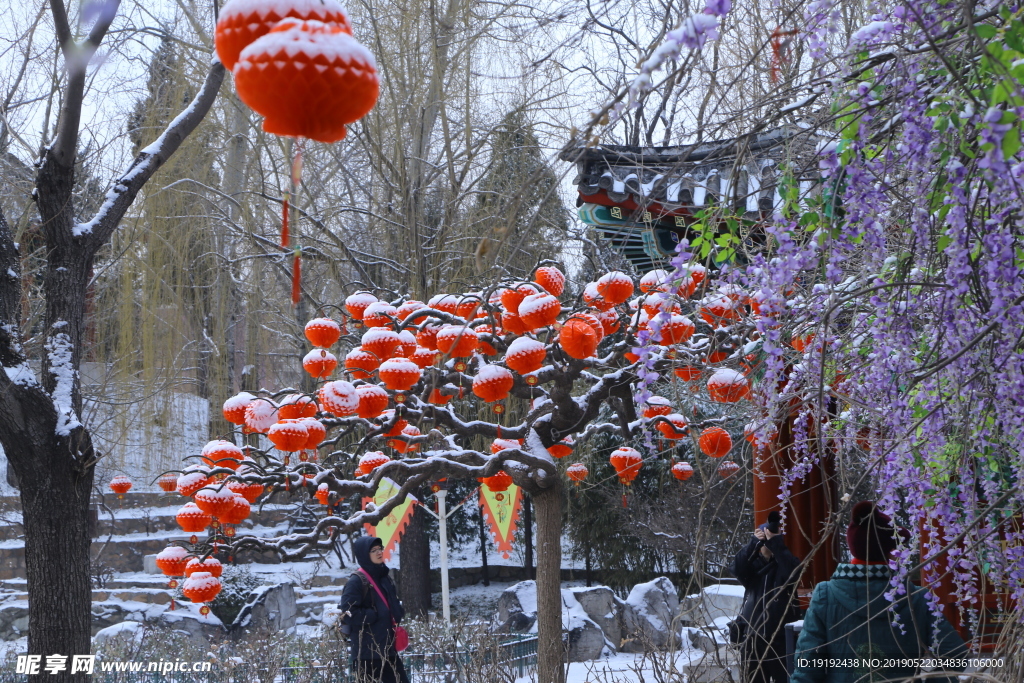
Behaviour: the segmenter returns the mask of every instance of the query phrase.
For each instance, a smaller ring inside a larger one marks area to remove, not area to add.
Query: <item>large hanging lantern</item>
[[[202,511],[208,514],[219,518],[233,506],[236,494],[226,487],[221,487],[207,486],[196,493],[194,497],[195,503]]]
[[[365,453],[360,459],[357,470],[357,476],[370,473],[377,468],[391,461],[390,457],[380,451]]]
[[[577,487],[585,480],[589,473],[585,465],[581,463],[573,463],[567,468],[566,473],[568,477]]]
[[[639,283],[639,288],[643,293],[660,292],[664,292],[668,290],[668,282],[671,275],[667,270],[657,269],[649,272],[642,277]]]
[[[561,305],[558,299],[545,292],[526,296],[519,305],[517,313],[528,330],[537,330],[554,324],[561,311]]]
[[[176,521],[186,533],[199,533],[208,527],[212,521],[212,516],[200,508],[193,502],[189,502],[180,508],[176,516]]]
[[[679,462],[672,465],[671,472],[674,477],[680,481],[685,481],[692,477],[694,473],[693,467],[687,462]]]
[[[216,578],[220,578],[223,572],[223,566],[221,562],[213,557],[209,557],[204,560],[197,558],[190,558],[184,568],[184,576],[189,577],[196,572],[207,572]]]
[[[426,368],[432,366],[436,361],[438,353],[436,349],[430,349],[424,346],[417,345],[416,349],[408,358],[421,368]]]
[[[218,595],[221,589],[221,581],[208,572],[196,571],[190,577],[186,579],[182,587],[182,593],[194,603],[203,605],[200,611],[205,615],[209,613],[209,609],[204,603],[211,601]]]
[[[479,342],[476,332],[471,328],[466,326],[446,326],[439,331],[436,336],[437,347],[440,352],[455,358],[471,356],[478,346]]]
[[[302,363],[303,369],[315,379],[323,379],[331,375],[337,367],[338,361],[335,355],[323,348],[315,348],[304,356]]]
[[[356,412],[359,406],[359,398],[356,388],[350,383],[341,379],[324,384],[318,392],[318,399],[324,410],[339,417],[346,417]]]
[[[656,396],[651,396],[647,400],[642,412],[643,416],[649,419],[663,415],[668,415],[672,413],[672,407],[670,401],[664,397]]]
[[[623,272],[614,271],[604,275],[598,279],[596,286],[597,294],[605,301],[613,305],[617,305],[624,302],[632,296],[634,290],[634,286],[631,278]]]
[[[559,334],[559,343],[567,355],[573,358],[581,360],[593,356],[596,351],[601,339],[600,335],[594,330],[593,326],[586,321],[578,319],[570,319],[563,326]],[[596,321],[599,328],[600,322]]]
[[[557,459],[567,456],[573,452],[573,446],[574,442],[572,437],[567,437],[547,448],[547,450],[551,456]]]
[[[513,481],[511,476],[503,470],[499,470],[495,475],[483,478],[483,484],[492,492],[497,493],[506,491],[512,485]]]
[[[738,371],[726,368],[718,369],[709,379],[707,385],[710,396],[713,401],[725,403],[732,403],[737,402],[749,395],[749,387],[747,379]]]
[[[201,454],[204,464],[210,467],[220,467],[235,470],[244,456],[242,450],[232,442],[224,440],[215,440],[207,443],[202,450]]]
[[[122,475],[118,475],[113,477],[109,484],[110,489],[114,491],[119,499],[123,499],[125,494],[131,489],[133,485],[131,481],[127,476]]]
[[[245,412],[245,426],[250,432],[261,433],[265,434],[278,419],[278,407],[273,401],[263,398],[257,398],[249,403]]]
[[[660,329],[660,339],[659,343],[663,346],[667,346],[685,342],[691,338],[695,331],[695,326],[689,319],[681,315],[671,315],[668,321],[665,322]]]
[[[394,391],[408,391],[419,381],[422,375],[422,371],[420,367],[407,358],[392,358],[383,362],[379,368],[378,375],[388,389]]]
[[[685,438],[689,434],[688,422],[682,414],[675,413],[665,416],[666,421],[657,423],[657,428],[664,438],[672,440],[677,440]]]
[[[344,304],[346,310],[353,320],[362,321],[364,312],[367,307],[378,300],[372,293],[361,291],[348,296],[345,301]]]
[[[565,280],[565,276],[558,268],[551,266],[545,266],[537,269],[535,273],[534,281],[555,297],[561,296],[564,289]]]
[[[628,447],[622,447],[614,451],[610,458],[610,463],[615,469],[621,483],[627,486],[636,478],[640,471],[642,462],[642,458],[639,452],[632,448]]]
[[[699,437],[698,442],[700,449],[708,456],[717,458],[722,457],[729,453],[733,445],[731,437],[725,429],[715,426],[703,430]]]
[[[307,417],[300,420],[306,428],[308,436],[307,441],[304,447],[305,450],[314,450],[318,448],[326,436],[326,429],[320,421],[312,417]]]
[[[240,392],[225,401],[222,409],[224,418],[232,424],[241,425],[245,424],[245,417],[247,406],[257,397],[247,392]]]
[[[190,497],[209,483],[211,480],[206,471],[198,466],[192,466],[176,478],[176,489],[179,494],[186,497]]]
[[[722,462],[717,469],[717,473],[724,479],[731,476],[740,470],[740,466],[731,460]]]
[[[375,357],[378,364],[395,356],[404,343],[397,332],[385,327],[372,327],[363,334],[361,341],[361,348]]]
[[[279,411],[278,416],[279,420],[290,419],[299,419],[305,417],[311,417],[315,416],[318,410],[318,406],[312,398],[303,394],[291,394],[284,397],[279,405]]]
[[[157,482],[158,486],[165,492],[174,492],[177,486],[178,475],[172,473],[168,473],[160,476]]]
[[[389,329],[393,329],[393,319],[397,313],[397,309],[386,301],[377,301],[368,305],[364,311],[362,322],[367,327],[371,328],[376,327],[380,327]]]
[[[170,545],[156,555],[155,559],[156,565],[165,576],[174,577],[182,576],[185,572],[188,564],[192,558],[185,549],[180,546],[174,545]]]
[[[381,415],[387,407],[389,401],[389,397],[386,390],[376,385],[368,384],[364,384],[356,387],[356,392],[358,399],[358,404],[356,412],[360,418],[369,419],[377,417]]]
[[[527,337],[520,337],[513,341],[509,346],[504,359],[507,366],[521,375],[525,375],[534,372],[542,367],[546,354],[545,345],[537,340]]]
[[[472,386],[473,393],[486,402],[490,403],[503,400],[507,397],[514,384],[514,378],[511,372],[505,368],[495,365],[483,365],[474,378]]]
[[[279,450],[286,452],[295,452],[304,450],[308,439],[308,430],[301,420],[295,419],[287,419],[274,424],[267,433],[267,437],[275,446]]]
[[[242,50],[234,70],[236,89],[241,100],[251,108],[265,117],[262,129],[271,134],[308,138],[329,144],[345,138],[347,125],[365,116],[375,104],[379,93],[379,84],[374,56],[340,26],[313,20],[283,19],[271,31]]]
[[[226,508],[223,513],[218,517],[223,524],[237,525],[247,519],[251,511],[250,504],[246,498],[233,492],[233,501],[231,506]]]
[[[305,325],[304,332],[305,336],[314,346],[326,349],[330,347],[340,339],[341,333],[341,327],[337,322],[329,318],[316,318],[311,320]]]

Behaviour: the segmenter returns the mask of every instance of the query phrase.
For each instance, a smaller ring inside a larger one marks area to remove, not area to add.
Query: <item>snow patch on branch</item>
[[[75,412],[72,399],[77,373],[73,366],[73,347],[69,335],[63,332],[59,332],[52,335],[45,344],[50,372],[57,381],[51,396],[57,413],[57,422],[55,433],[62,437],[69,436],[72,430],[82,426]],[[60,321],[53,326],[57,328],[66,326],[66,322]]]
[[[38,381],[34,372],[26,361],[14,367],[5,367],[4,369],[8,377],[13,383],[27,387],[38,385]]]

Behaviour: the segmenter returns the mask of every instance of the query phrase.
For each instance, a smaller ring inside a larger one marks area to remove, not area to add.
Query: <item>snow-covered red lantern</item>
[[[439,311],[455,315],[458,303],[458,297],[450,294],[438,294],[428,300],[428,307]]]
[[[408,358],[421,368],[426,368],[432,366],[436,361],[438,353],[435,349],[430,349],[426,347],[418,345],[413,353]]]
[[[542,367],[546,354],[545,344],[528,337],[520,337],[513,341],[509,346],[504,359],[507,366],[522,375],[534,372]]]
[[[312,417],[306,417],[301,420],[307,431],[308,436],[305,448],[307,450],[316,450],[326,436],[326,429],[320,421]]]
[[[667,346],[685,342],[691,338],[695,331],[695,326],[689,319],[684,316],[674,314],[670,316],[669,320],[665,321],[660,329],[660,338],[659,343],[663,346]]]
[[[308,430],[300,419],[285,419],[273,425],[267,432],[267,436],[277,449],[286,452],[297,452],[305,449],[305,445],[308,440]]]
[[[245,427],[251,432],[265,434],[278,419],[278,406],[271,400],[264,398],[257,398],[249,403],[246,409],[245,416]]]
[[[131,489],[133,485],[131,481],[127,476],[122,475],[114,476],[109,483],[109,488],[114,491],[119,499],[123,499],[125,493],[126,493]]]
[[[471,356],[478,346],[479,341],[475,331],[471,327],[454,325],[441,328],[436,337],[437,348],[440,352],[454,358],[467,357]]]
[[[633,294],[634,290],[634,286],[631,278],[624,273],[618,271],[614,271],[604,275],[598,279],[596,286],[597,294],[605,301],[615,305],[621,304],[630,298]]]
[[[707,323],[713,327],[720,327],[740,319],[739,304],[726,296],[719,295],[711,298],[704,303],[700,310],[700,315]]]
[[[213,600],[219,593],[221,589],[221,581],[208,572],[196,571],[184,581],[182,588],[182,594],[194,603],[199,604],[205,603]],[[204,604],[201,610],[208,610],[203,614],[208,613],[209,608]]]
[[[514,449],[518,449],[521,445],[518,441],[507,439],[498,438],[493,440],[490,449],[493,455],[505,450]]]
[[[514,385],[514,377],[510,371],[500,366],[494,365],[483,365],[474,378],[472,386],[472,392],[487,403],[505,400]]]
[[[398,333],[385,327],[372,327],[363,334],[361,341],[361,349],[374,355],[379,362],[394,357],[402,345],[402,340]]]
[[[417,365],[407,358],[392,358],[383,362],[378,371],[378,375],[388,389],[394,391],[408,391],[419,381],[422,375],[422,369]]]
[[[680,481],[685,481],[692,477],[694,473],[693,467],[687,462],[679,462],[672,465],[671,472],[676,479]]]
[[[622,447],[613,452],[609,459],[611,464],[615,469],[621,483],[628,486],[636,477],[640,471],[642,462],[642,458],[639,452],[630,447]]]
[[[681,314],[681,307],[671,297],[665,296],[658,292],[643,297],[642,304],[642,308],[648,316],[653,317],[663,312],[671,314]]]
[[[186,533],[198,533],[206,529],[212,521],[212,516],[198,506],[193,502],[189,502],[180,508],[176,515],[176,521]]]
[[[337,322],[329,318],[316,318],[309,321],[304,328],[304,333],[306,337],[314,346],[326,349],[332,346],[340,339],[341,333],[341,327]]]
[[[388,446],[401,453],[411,452],[418,449],[418,444],[392,438],[387,441]],[[401,430],[401,435],[407,437],[417,437],[421,435],[420,431],[416,426],[408,425]]]
[[[427,306],[422,302],[417,300],[408,300],[397,307],[395,315],[399,320],[404,320],[414,312]]]
[[[551,266],[538,267],[535,274],[534,281],[552,295],[556,297],[560,297],[564,289],[565,280],[565,276],[558,268]]]
[[[242,450],[232,442],[224,440],[215,440],[207,443],[201,451],[202,459],[203,463],[210,467],[215,467],[228,468],[233,470],[237,469],[239,461],[244,457]]]
[[[189,577],[196,572],[207,572],[216,578],[220,578],[223,572],[223,566],[221,562],[213,557],[208,557],[204,560],[194,557],[187,561],[184,570],[184,576]]]
[[[299,419],[305,417],[312,417],[316,415],[318,409],[314,400],[308,396],[301,394],[291,394],[284,397],[279,405],[279,412],[278,416],[279,420],[290,419]]]
[[[387,407],[389,401],[389,397],[386,391],[377,385],[364,384],[356,387],[356,392],[358,399],[358,404],[356,412],[360,418],[369,419],[377,417],[381,415]]]
[[[360,347],[356,347],[347,354],[345,360],[345,367],[354,379],[368,379],[379,366],[381,361],[376,355]]]
[[[391,461],[390,457],[380,451],[375,451],[366,453],[360,458],[357,471],[360,475],[372,473],[377,468]]]
[[[662,415],[668,415],[672,413],[672,406],[669,400],[660,396],[651,396],[647,400],[642,412],[644,417],[650,419]]]
[[[587,321],[576,319],[570,319],[562,327],[559,333],[559,343],[565,353],[570,357],[581,360],[593,356],[597,349],[601,337]]]
[[[371,328],[379,327],[391,329],[393,326],[393,319],[397,314],[397,309],[386,301],[377,301],[372,303],[365,308],[362,321],[365,326]]]
[[[598,286],[596,282],[591,282],[584,288],[583,297],[583,301],[589,306],[603,312],[609,311],[614,308],[615,304],[603,298],[598,291]]]
[[[486,356],[495,356],[498,352],[490,342],[482,338],[481,335],[489,335],[493,336],[493,330],[491,326],[486,324],[482,324],[474,328],[478,336],[479,343],[478,350],[480,353]]]
[[[374,56],[339,25],[312,20],[284,19],[276,24],[269,32],[243,49],[233,70],[236,90],[241,100],[264,118],[263,128],[266,132],[282,136],[301,137],[332,144],[346,137],[346,126],[365,116],[375,104],[379,93],[379,84]]]
[[[499,470],[495,475],[483,478],[483,483],[491,492],[496,493],[504,492],[512,485],[513,481],[511,476],[503,470]]]
[[[528,296],[534,295],[539,293],[539,287],[532,284],[520,284],[515,287],[505,289],[501,292],[500,297],[501,303],[506,313],[510,313],[517,314],[521,303]]]
[[[507,334],[520,335],[530,331],[520,317],[517,312],[504,312],[501,317],[501,324],[503,332]]]
[[[225,524],[237,525],[247,519],[251,511],[250,502],[243,496],[232,492],[233,496],[231,507],[226,506],[223,514],[219,516],[220,521]]]
[[[573,463],[567,468],[566,473],[568,477],[577,487],[585,480],[589,473],[588,469],[581,463]]]
[[[571,437],[567,437],[547,448],[549,454],[556,459],[565,457],[573,452],[573,440]]]
[[[518,308],[518,314],[523,323],[528,330],[535,330],[552,325],[556,322],[561,310],[561,305],[558,299],[545,292],[529,295],[523,299]]]
[[[178,577],[184,575],[188,562],[192,559],[186,550],[180,546],[174,545],[170,545],[156,555],[155,560],[157,568],[166,576],[173,577]]]
[[[656,269],[645,274],[639,281],[639,287],[642,293],[660,292],[664,292],[668,290],[668,282],[671,274],[667,271],[662,269]]]
[[[741,400],[749,395],[749,385],[747,379],[738,371],[726,368],[718,369],[708,380],[707,387],[712,401],[727,403],[733,403]]]
[[[666,439],[677,440],[685,438],[689,434],[688,422],[683,415],[676,413],[665,416],[665,421],[657,423],[657,429]]]
[[[323,379],[331,375],[337,367],[338,361],[335,355],[323,348],[315,348],[310,351],[303,357],[302,364],[304,370],[315,379]]]
[[[598,311],[595,316],[600,321],[605,337],[614,333],[620,328],[620,321],[618,312],[613,308],[603,311]]]
[[[456,315],[468,321],[475,317],[483,302],[479,294],[468,294],[460,298],[456,308]]]
[[[326,483],[321,483],[318,487],[314,495],[321,504],[325,506],[329,504],[330,496],[330,489]]]
[[[341,380],[337,380],[326,383],[319,390],[317,395],[321,406],[326,411],[338,417],[344,417],[354,414],[359,406],[359,397],[356,389],[351,383]]]
[[[434,322],[426,322],[418,330],[415,335],[418,344],[425,348],[433,351],[437,351],[437,345],[436,338],[442,326]]]
[[[358,321],[362,321],[365,308],[378,300],[372,293],[361,291],[348,296],[345,301],[344,305],[351,318]]]
[[[267,34],[281,20],[290,17],[302,20],[315,20],[339,26],[344,32],[351,34],[351,25],[343,7],[334,0],[275,0],[271,2],[264,0],[231,0],[220,10],[215,32],[215,45],[218,56],[228,71],[233,71],[242,50],[256,40]]]
[[[740,466],[731,460],[722,462],[717,469],[717,472],[723,479],[731,476],[740,470]]]
[[[435,405],[443,406],[450,402],[455,397],[451,394],[443,393],[437,388],[433,388],[428,397],[428,402]]]
[[[247,406],[257,397],[247,392],[241,392],[225,400],[222,408],[224,419],[233,424],[242,425],[245,423],[245,415]]]
[[[418,346],[414,333],[409,330],[402,330],[398,332],[400,344],[396,352],[396,356],[408,358],[417,350]]]
[[[697,380],[701,377],[702,371],[700,368],[693,366],[683,366],[674,369],[675,376],[684,381],[693,381]]]
[[[166,492],[174,492],[177,486],[178,475],[171,473],[167,473],[160,476],[157,481],[159,488]]]
[[[711,457],[719,458],[727,455],[733,446],[731,437],[727,431],[720,427],[714,426],[706,429],[702,431],[698,439],[698,444],[702,452]]]
[[[230,508],[234,505],[234,501],[236,494],[226,487],[218,486],[208,486],[197,491],[194,497],[195,504],[204,512],[218,518]]]
[[[176,479],[176,489],[179,494],[186,497],[190,497],[209,483],[210,478],[205,470],[198,469],[186,470]]]

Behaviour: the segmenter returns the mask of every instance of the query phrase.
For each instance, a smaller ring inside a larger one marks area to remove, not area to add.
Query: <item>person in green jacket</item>
[[[893,603],[883,595],[891,589],[891,572],[888,562],[890,554],[896,547],[896,532],[890,519],[868,500],[853,507],[846,539],[854,561],[839,565],[829,581],[821,582],[815,587],[796,646],[793,674],[789,683],[877,683],[911,678],[919,673],[919,660],[930,657],[951,661],[943,669],[962,670],[967,651],[964,641],[943,616],[935,617],[930,610],[926,598],[927,589],[907,583],[906,592]],[[928,681],[945,681],[931,677]]]

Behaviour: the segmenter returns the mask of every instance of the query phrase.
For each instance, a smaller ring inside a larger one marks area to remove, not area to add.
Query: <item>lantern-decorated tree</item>
[[[698,434],[734,420],[737,428],[747,421],[749,384],[740,362],[752,321],[745,300],[736,293],[735,317],[707,322],[699,315],[707,296],[720,297],[714,277],[694,281],[694,271],[682,266],[638,292],[632,278],[621,272],[607,273],[586,288],[581,301],[564,297],[562,274],[547,264],[537,270],[535,282],[500,281],[478,292],[438,294],[426,303],[405,300],[381,301],[371,292],[355,292],[346,300],[343,343],[350,346],[343,369],[324,377],[322,367],[308,368],[318,387],[306,397],[317,413],[301,419],[317,419],[328,432],[318,451],[306,452],[299,442],[300,418],[282,416],[285,404],[296,404],[293,390],[234,397],[225,404],[225,415],[248,431],[268,434],[276,447],[248,449],[253,464],[248,473],[227,472],[227,481],[265,485],[268,492],[287,490],[322,502],[326,513],[311,532],[272,539],[238,536],[232,542],[234,553],[247,548],[274,551],[289,559],[330,545],[334,536],[382,520],[421,484],[440,479],[479,479],[491,485],[517,484],[532,496],[536,514],[540,681],[561,681],[560,548],[562,503],[567,480],[586,487],[587,468],[572,453],[598,434],[612,433],[637,446],[618,449],[610,460],[624,486],[642,473],[645,459],[668,458],[668,450],[643,445],[643,434],[667,435],[670,445],[689,438],[696,454]],[[685,365],[717,379],[709,398],[723,409],[704,413],[690,405],[685,420],[668,401],[651,399],[648,386],[659,377],[683,385],[672,369]],[[334,505],[353,496],[372,497],[385,476],[397,484],[398,492],[384,503],[345,515],[333,515]],[[729,451],[727,438],[715,440],[715,457]],[[735,369],[724,381],[721,368]],[[708,370],[712,353],[717,371]],[[507,410],[516,401],[524,410]],[[653,296],[661,303],[643,306]]]

